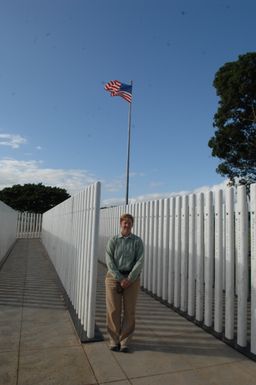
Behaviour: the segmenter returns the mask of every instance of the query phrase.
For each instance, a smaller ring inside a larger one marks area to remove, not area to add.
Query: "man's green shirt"
[[[144,250],[143,243],[140,237],[139,237],[131,233],[128,237],[124,237],[121,235],[117,235],[109,240],[106,249],[106,263],[109,271],[116,280],[120,280],[125,277],[119,272],[124,271],[130,271],[128,278],[132,281],[136,280],[142,270],[144,258]]]

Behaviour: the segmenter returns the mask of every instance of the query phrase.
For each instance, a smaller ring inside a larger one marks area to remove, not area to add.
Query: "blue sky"
[[[217,109],[218,99],[212,85],[215,73],[226,62],[236,60],[240,54],[255,51],[255,25],[256,3],[252,0],[230,1],[196,0],[190,1],[150,0],[0,0],[0,189],[14,184],[35,183],[64,187],[73,194],[96,180],[102,181],[102,197],[105,202],[124,201],[128,115],[128,103],[120,97],[110,97],[103,87],[106,82],[116,79],[128,84],[133,79],[130,197],[147,199],[168,195],[175,192],[192,191],[222,183],[224,179],[215,172],[219,160],[212,158],[207,142],[214,133],[213,116]]]

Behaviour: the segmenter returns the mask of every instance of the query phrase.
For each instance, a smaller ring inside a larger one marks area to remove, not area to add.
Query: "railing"
[[[8,206],[4,203],[0,201],[0,265],[4,258],[15,241],[16,237],[17,212],[10,207]]]
[[[95,306],[96,296],[97,262],[98,226],[99,219],[100,199],[100,182],[89,187],[84,191],[72,197],[50,210],[43,214],[42,235],[42,241],[50,257],[68,296],[73,309],[76,313],[79,321],[79,328],[81,326],[88,339],[93,339],[95,331]],[[80,338],[83,338],[80,330],[79,329]]]
[[[20,212],[18,212],[17,225],[17,238],[40,238],[41,234],[42,226],[42,214],[38,213]]]
[[[128,212],[135,216],[134,233],[142,237],[145,245],[145,262],[142,277],[142,285],[144,289],[198,324],[206,328],[227,342],[232,344],[239,349],[249,351],[252,355],[256,355],[256,184],[252,184],[250,198],[250,210],[248,206],[245,186],[241,186],[236,189],[230,188],[225,191],[212,192],[179,196],[147,202],[139,202],[130,205],[101,210],[100,229],[100,245],[99,252],[100,260],[104,262],[105,249],[108,238],[119,232],[119,219],[121,214]]]

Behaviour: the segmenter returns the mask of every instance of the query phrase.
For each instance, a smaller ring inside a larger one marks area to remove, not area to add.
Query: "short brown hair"
[[[134,217],[130,214],[126,213],[122,215],[121,215],[120,219],[120,223],[123,221],[128,219],[131,220],[132,224],[134,223]]]

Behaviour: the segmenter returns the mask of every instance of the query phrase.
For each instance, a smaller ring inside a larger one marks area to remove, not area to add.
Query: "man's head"
[[[128,236],[131,232],[131,230],[133,226],[134,219],[132,215],[130,214],[124,214],[120,217],[120,221],[121,233],[123,236]]]

